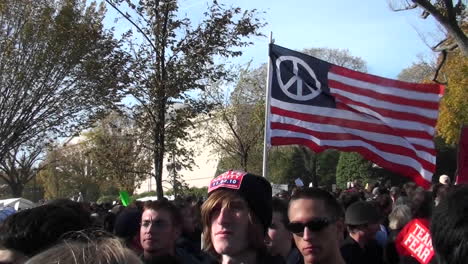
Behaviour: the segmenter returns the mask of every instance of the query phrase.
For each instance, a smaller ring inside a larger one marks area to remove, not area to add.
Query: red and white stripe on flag
[[[412,178],[417,184],[426,188],[430,186],[436,163],[436,153],[433,140],[438,113],[439,101],[443,93],[443,86],[436,84],[414,84],[375,76],[332,65],[328,71],[328,82],[329,92],[335,99],[336,107],[332,108],[313,105],[299,104],[271,98],[270,103],[269,130],[268,132],[270,145],[290,145],[294,144],[305,145],[317,152],[332,148],[342,151],[357,152],[369,160],[382,167]]]

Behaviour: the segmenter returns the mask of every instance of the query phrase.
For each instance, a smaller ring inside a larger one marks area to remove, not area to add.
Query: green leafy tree
[[[409,67],[402,70],[397,76],[398,80],[407,81],[405,82],[421,83],[430,80],[434,74],[436,65],[433,63],[420,57],[418,61],[414,63]]]
[[[66,173],[74,192],[68,195],[74,196],[81,192],[83,196],[86,200],[95,201],[99,196],[99,182],[100,177],[98,169],[88,150],[87,143],[85,140],[72,144],[65,145],[60,151],[61,158],[60,163],[55,163],[62,171]]]
[[[229,96],[226,96],[225,83],[218,83],[208,88],[205,94],[205,99],[215,105],[213,109],[202,133],[208,133],[208,142],[214,146],[216,153],[221,153],[222,161],[218,169],[221,170],[236,169],[262,175],[262,155],[264,123],[264,114],[263,91],[264,81],[257,77],[265,75],[260,69],[251,72],[247,67],[239,71],[238,76],[234,81],[235,85],[234,89]]]
[[[468,124],[468,105],[466,102],[466,98],[468,98],[468,57],[461,55],[458,51],[453,53],[449,54],[447,61],[442,69],[442,72],[446,77],[448,84],[445,89],[445,93],[441,101],[439,118],[437,125],[437,133],[449,144],[455,144],[458,142],[461,128],[463,124]]]
[[[268,171],[268,180],[273,183],[278,184],[293,184],[295,178],[297,178],[295,174],[294,174],[288,169],[292,168],[291,163],[294,147],[292,146],[284,146],[280,147],[274,146],[269,150],[269,155],[268,160],[269,158]]]
[[[345,49],[323,48],[309,48],[302,51],[302,52],[309,55],[323,60],[336,65],[363,72],[367,72],[367,64],[362,58],[352,55],[349,50]]]
[[[294,180],[297,178],[301,178],[305,184],[314,183],[314,186],[329,186],[335,183],[335,173],[338,160],[340,154],[338,151],[330,149],[316,155],[306,147],[300,146],[285,146],[281,147],[274,147],[270,150],[269,163],[270,161],[269,168],[268,177],[271,182],[279,184],[294,184]],[[316,179],[312,178],[316,176]]]
[[[137,29],[145,37],[145,42],[137,44],[130,42],[130,48],[133,53],[132,83],[125,92],[137,102],[137,108],[141,110],[143,130],[148,132],[150,138],[155,175],[157,196],[163,198],[162,175],[164,158],[166,153],[167,134],[166,125],[168,109],[176,102],[184,102],[194,109],[188,91],[204,89],[209,81],[216,81],[227,77],[227,72],[223,65],[215,64],[215,58],[229,58],[239,56],[243,53],[239,48],[252,44],[247,40],[251,36],[260,36],[259,29],[262,25],[255,10],[243,10],[237,7],[227,8],[215,1],[209,6],[200,23],[195,26],[190,19],[179,14],[179,2],[174,0],[141,0],[136,4],[130,0],[105,0],[120,11],[126,4],[133,14],[121,12]],[[184,126],[174,126],[182,130]]]
[[[328,149],[318,155],[317,156],[317,169],[316,167],[318,186],[330,186],[336,183],[336,169],[338,161],[340,156],[340,152],[332,149]]]
[[[179,104],[170,110],[166,119],[166,141],[165,145],[167,161],[166,166],[168,172],[168,179],[166,180],[172,187],[176,196],[188,188],[188,186],[184,179],[184,175],[179,172],[183,169],[190,170],[195,166],[193,158],[195,150],[194,149],[190,142],[195,142],[199,139],[200,135],[196,133],[197,127],[196,120],[200,112],[204,112],[199,108],[205,108],[194,102],[190,106],[183,104]]]
[[[194,187],[190,187],[186,193],[187,196],[197,198],[199,199],[206,198],[208,191],[208,187],[200,187],[202,188]]]
[[[72,135],[86,126],[91,118],[105,108],[104,99],[113,100],[119,98],[118,89],[123,83],[125,76],[126,56],[118,51],[120,44],[113,39],[112,32],[104,30],[102,24],[105,11],[105,6],[83,0],[45,0],[41,1],[19,0],[2,0],[0,6],[0,160],[12,149],[38,139],[43,140],[50,137]]]
[[[351,152],[341,152],[336,169],[336,182],[338,186],[342,188],[346,187],[346,183],[355,180],[359,180],[363,183],[374,181],[371,177],[372,162],[366,160],[359,154]]]
[[[208,191],[208,187],[200,187],[202,188],[196,187],[191,187],[184,189],[182,193],[179,193],[178,197],[177,194],[176,196],[173,189],[168,189],[170,190],[166,191],[166,195],[170,195],[169,196],[173,195],[180,198],[185,198],[189,197],[197,199],[205,199],[207,195]]]
[[[69,142],[63,146],[53,148],[47,153],[46,160],[47,164],[44,170],[41,171],[39,179],[45,191],[45,196],[47,199],[60,198],[70,198],[77,195],[81,192],[86,201],[96,201],[100,195],[100,178],[98,168],[90,156],[87,147],[87,142],[82,140],[82,138],[77,138],[75,142]]]
[[[39,164],[40,159],[41,161],[42,147],[36,144],[36,147],[25,147],[17,146],[6,155],[0,162],[0,177],[9,187],[11,191],[11,195],[14,197],[22,197],[25,186],[30,181],[44,168],[44,164]]]
[[[116,112],[112,112],[105,118],[99,121],[95,128],[85,134],[86,140],[86,150],[89,156],[94,162],[93,166],[97,167],[99,179],[98,181],[102,182],[101,187],[103,192],[106,185],[108,189],[116,188],[120,190],[125,190],[132,194],[136,185],[149,176],[151,176],[151,161],[149,151],[144,148],[143,141],[138,137],[138,133],[133,121],[121,115]]]
[[[70,198],[77,193],[76,185],[75,187],[71,179],[70,172],[63,170],[58,164],[61,159],[59,150],[50,150],[46,156],[46,161],[48,164],[45,169],[39,172],[38,179],[44,190],[44,198],[48,199],[63,198]]]

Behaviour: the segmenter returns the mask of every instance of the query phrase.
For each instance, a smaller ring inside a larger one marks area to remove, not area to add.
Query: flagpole
[[[266,178],[268,173],[267,170],[268,151],[269,137],[269,131],[270,127],[269,122],[270,100],[270,84],[271,72],[270,74],[271,69],[270,46],[273,42],[272,37],[272,32],[270,32],[269,38],[268,53],[267,76],[266,80],[265,105],[265,116],[264,137],[263,160],[262,175]]]

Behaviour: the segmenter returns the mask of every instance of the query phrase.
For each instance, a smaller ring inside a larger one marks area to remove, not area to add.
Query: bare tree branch
[[[416,4],[408,5],[401,8],[394,8],[391,3],[391,1],[389,1],[389,6],[392,10],[393,11],[397,12],[402,11],[411,10],[416,8],[419,6]]]
[[[124,13],[115,5],[109,0],[106,0],[106,2],[110,5],[116,10],[128,21],[139,31],[152,47],[155,51],[157,50],[155,45],[154,45],[152,41],[144,31],[131,19],[131,17]]]
[[[442,55],[436,68],[434,76],[432,80],[433,81],[440,84],[446,85],[447,83],[446,81],[442,82],[437,80],[438,78],[439,73],[443,66],[446,60],[447,56],[447,50],[442,50],[440,51],[441,55]]]

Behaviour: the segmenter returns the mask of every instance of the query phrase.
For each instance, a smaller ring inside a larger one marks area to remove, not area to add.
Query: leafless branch
[[[431,15],[435,17],[434,18],[440,22],[441,21],[445,21],[445,18],[440,12],[430,1],[424,0],[413,0],[413,1],[415,4],[423,9]]]
[[[458,47],[458,43],[452,43],[447,45],[443,45],[447,42],[447,38],[437,43],[434,47],[433,45],[432,50],[435,52],[440,52],[441,56],[437,65],[435,69],[435,72],[432,80],[437,83],[446,85],[448,83],[445,81],[441,81],[437,80],[438,78],[439,73],[446,61],[448,52],[450,52],[454,50]]]
[[[423,11],[420,16],[422,19],[427,19],[425,18],[429,17],[430,13],[428,11],[424,10]]]
[[[447,82],[446,81],[442,82],[437,80],[439,73],[443,66],[446,60],[447,55],[447,51],[445,50],[441,50],[443,51],[440,51],[442,56],[436,68],[434,76],[432,80],[433,81],[440,84],[447,84]]]
[[[414,3],[410,5],[405,5],[405,6],[401,8],[397,8],[392,5],[392,1],[391,0],[387,3],[389,3],[389,7],[394,11],[396,12],[410,10],[414,9],[418,7],[418,5]]]
[[[152,47],[155,51],[157,50],[156,47],[151,40],[145,33],[130,17],[124,13],[115,5],[109,0],[106,0],[106,2],[110,5],[122,15],[128,21],[139,31]]]
[[[433,47],[432,48],[433,51],[436,52],[440,52],[444,50],[448,52],[455,50],[458,46],[458,43],[453,43],[446,45],[442,45],[448,40],[446,39],[445,39],[441,41]]]

